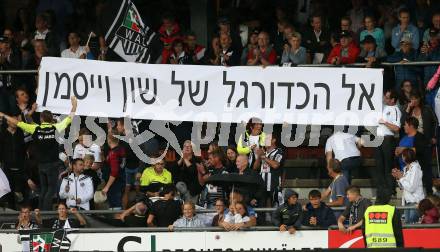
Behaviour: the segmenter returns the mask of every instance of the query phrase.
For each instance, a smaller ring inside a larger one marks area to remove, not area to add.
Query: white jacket
[[[402,178],[398,180],[399,187],[403,190],[402,201],[402,205],[405,205],[405,203],[418,203],[425,198],[422,179],[423,173],[419,164],[418,161],[415,161],[405,167],[404,174]]]
[[[91,177],[82,174],[75,176],[73,172],[70,176],[63,178],[60,188],[59,195],[61,199],[66,199],[66,203],[68,207],[77,207],[76,200],[77,198],[81,199],[81,203],[77,206],[86,210],[90,210],[90,206],[89,201],[93,198],[94,192],[93,183]],[[69,190],[67,193],[65,189],[68,184],[69,186]]]

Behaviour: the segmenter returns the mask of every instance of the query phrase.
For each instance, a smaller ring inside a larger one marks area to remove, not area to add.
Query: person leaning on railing
[[[69,116],[59,123],[53,123],[54,120],[51,112],[47,110],[41,112],[40,117],[41,125],[21,122],[15,118],[0,112],[0,117],[5,118],[8,122],[16,125],[24,131],[30,133],[32,135],[37,147],[37,152],[41,189],[39,201],[39,208],[43,210],[51,210],[52,197],[56,192],[57,188],[59,156],[58,144],[56,140],[56,131],[60,132],[67,128],[72,121],[77,108],[77,101],[76,97],[71,97],[72,108]]]

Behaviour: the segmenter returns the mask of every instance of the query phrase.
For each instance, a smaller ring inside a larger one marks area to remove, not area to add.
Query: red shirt
[[[117,178],[120,174],[120,169],[124,168],[125,166],[126,160],[125,162],[126,155],[126,151],[124,147],[119,145],[110,150],[106,158],[106,162],[110,169],[110,176]]]
[[[261,57],[267,60],[272,65],[276,64],[277,56],[275,50],[272,48],[268,48],[264,51],[263,52],[260,48]],[[255,58],[255,55],[253,54],[254,50],[250,50],[248,53],[247,58],[247,60],[251,60]]]
[[[357,45],[353,42],[349,44],[348,49],[348,55],[346,56],[341,56],[342,48],[340,44],[336,45],[331,51],[329,57],[328,55],[327,63],[332,64],[335,57],[339,57],[340,59],[340,63],[343,64],[348,64],[355,63],[358,56],[360,52],[360,49],[356,46]]]

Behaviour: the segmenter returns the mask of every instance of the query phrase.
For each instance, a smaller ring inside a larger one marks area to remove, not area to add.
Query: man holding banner
[[[5,118],[8,122],[16,125],[24,131],[31,134],[36,144],[40,182],[41,186],[41,190],[39,200],[39,208],[43,210],[52,210],[52,200],[57,190],[59,155],[58,143],[56,140],[56,134],[66,129],[71,123],[76,111],[77,105],[77,101],[76,97],[71,97],[71,102],[72,108],[69,116],[62,121],[54,124],[54,119],[52,113],[47,110],[41,112],[40,117],[41,125],[34,124],[30,124],[19,121],[15,118],[7,115],[0,111],[0,117]]]

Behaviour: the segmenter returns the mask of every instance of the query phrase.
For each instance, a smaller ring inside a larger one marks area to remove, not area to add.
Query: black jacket
[[[275,226],[279,227],[284,224],[288,226],[288,228],[292,227],[296,228],[300,228],[301,226],[302,221],[303,217],[303,213],[301,204],[297,203],[294,205],[290,205],[289,206],[287,202],[281,206],[277,208],[273,214],[273,218],[272,219]]]
[[[423,122],[423,134],[427,139],[429,141],[436,136],[436,132],[437,120],[435,115],[430,106],[425,105],[422,109],[421,111],[421,115]],[[410,117],[411,115],[410,114],[406,112],[406,108],[402,111],[401,124],[402,125],[404,125],[406,118]]]
[[[336,225],[337,223],[336,218],[332,209],[322,202],[321,203],[320,207],[316,209],[312,207],[311,203],[306,204],[306,211],[303,212],[303,220],[302,224],[305,226],[318,227],[323,228],[327,228],[332,225]],[[310,225],[309,221],[311,217],[317,217],[317,224],[316,226]]]
[[[14,134],[11,134],[7,129],[3,129],[0,133],[0,160],[4,165],[6,169],[14,168],[15,169],[19,169],[20,172],[24,171],[24,164],[25,160],[26,152],[24,137],[22,130],[18,128]]]

